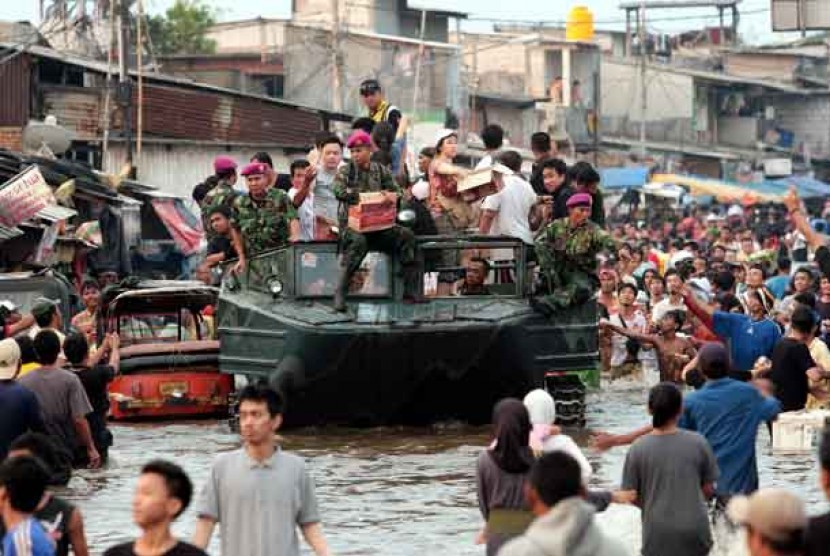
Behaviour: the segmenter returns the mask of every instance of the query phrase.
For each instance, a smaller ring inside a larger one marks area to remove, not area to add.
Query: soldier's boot
[[[343,265],[340,270],[340,274],[335,288],[333,308],[338,312],[346,312],[347,308],[345,300],[348,290],[350,279],[347,266]]]
[[[425,301],[420,281],[420,269],[418,264],[411,264],[403,267],[404,293],[404,298],[408,300],[412,303],[424,303]]]

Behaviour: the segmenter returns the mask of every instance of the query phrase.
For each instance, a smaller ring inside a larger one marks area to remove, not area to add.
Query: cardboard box
[[[496,186],[493,180],[493,168],[484,168],[471,173],[463,180],[458,183],[457,190],[460,197],[466,202],[470,203],[497,192]]]
[[[369,232],[387,229],[394,227],[397,215],[397,195],[394,195],[394,200],[387,200],[382,192],[361,193],[359,204],[349,207],[348,227],[357,232]]]

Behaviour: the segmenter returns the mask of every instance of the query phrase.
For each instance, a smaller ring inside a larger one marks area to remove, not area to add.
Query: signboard
[[[782,31],[825,30],[830,29],[830,3],[825,0],[771,0],[771,18],[773,31]]]
[[[40,211],[48,206],[56,203],[51,188],[44,179],[37,166],[34,164],[4,184],[0,185],[0,224],[9,227],[15,226],[33,217]]]

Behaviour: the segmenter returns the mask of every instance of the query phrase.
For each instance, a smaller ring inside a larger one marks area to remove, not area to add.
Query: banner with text
[[[4,184],[0,185],[0,224],[9,227],[15,226],[33,217],[41,210],[50,205],[56,204],[52,190],[43,177],[37,166],[33,165],[22,172]]]

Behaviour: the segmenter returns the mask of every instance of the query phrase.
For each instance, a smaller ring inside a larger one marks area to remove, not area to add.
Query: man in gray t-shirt
[[[322,533],[313,480],[302,458],[282,451],[275,443],[275,433],[282,421],[280,396],[273,390],[260,385],[245,387],[240,393],[240,430],[244,444],[243,448],[218,456],[196,506],[199,518],[193,544],[206,550],[216,523],[220,525],[222,556],[300,556],[297,527],[317,556],[328,556],[328,547]]]
[[[704,489],[710,490],[718,475],[718,469],[714,455],[705,438],[694,432],[677,429],[669,434],[649,434],[636,441],[632,446],[627,456],[623,471],[622,490],[637,492],[637,499],[642,511],[642,556],[655,556],[664,555],[670,546],[671,556],[702,556],[708,554],[713,544],[708,518]]]
[[[38,399],[45,428],[48,434],[73,456],[73,466],[83,466],[98,467],[101,463],[101,458],[94,445],[86,416],[93,411],[80,379],[72,372],[56,367],[57,360],[61,350],[61,345],[58,335],[53,330],[42,330],[35,337],[33,344],[42,366],[38,369],[31,371],[19,379],[18,383],[32,391]]]

